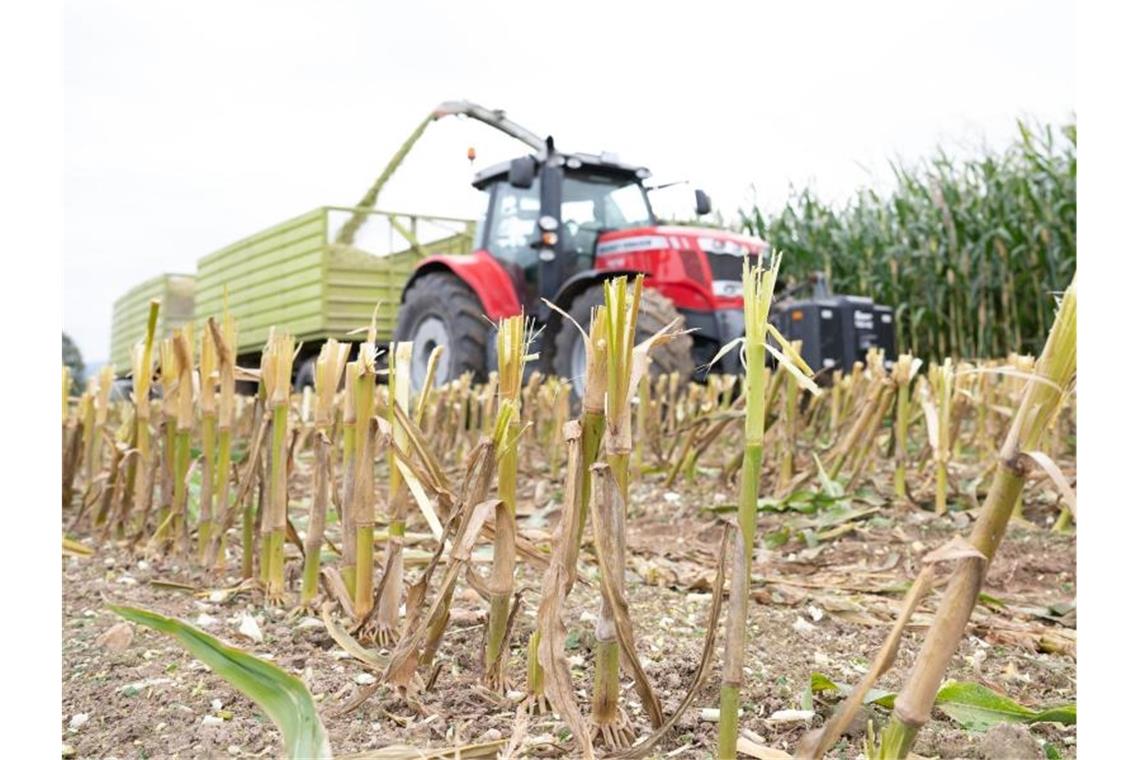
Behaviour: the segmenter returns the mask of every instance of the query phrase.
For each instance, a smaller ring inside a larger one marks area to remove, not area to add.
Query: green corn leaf
[[[309,758],[332,759],[332,752],[327,735],[311,695],[301,680],[276,666],[234,647],[226,645],[195,627],[175,619],[142,609],[124,606],[108,605],[111,610],[129,621],[143,625],[170,636],[213,671],[255,702],[273,721],[282,732],[287,756],[291,758]]]
[[[1076,723],[1076,705],[1071,703],[1051,708],[1038,712],[1032,722],[1054,722],[1066,725],[1071,725]]]
[[[764,347],[777,361],[782,366],[791,374],[799,387],[809,392],[818,397],[822,391],[812,379],[802,372],[793,359],[783,353],[769,344],[765,342]]]
[[[840,686],[822,673],[812,671],[810,681],[810,688],[812,692],[841,691]]]
[[[946,714],[969,729],[981,731],[1002,722],[1031,723],[1048,721],[1066,724],[1076,723],[1076,707],[1072,704],[1059,706],[1041,711],[1032,710],[979,684],[968,682],[949,681],[939,691],[935,703]]]
[[[803,374],[809,376],[813,374],[813,370],[802,358],[791,343],[781,334],[774,324],[768,323],[768,334],[777,341],[783,353],[793,364],[800,369]]]
[[[940,689],[936,698],[936,703],[940,709],[956,721],[973,730],[984,730],[996,724],[1006,722],[1030,722],[1035,712],[978,684],[967,682],[957,682],[951,681]]]
[[[934,703],[952,719],[971,731],[983,731],[999,723],[1026,723],[1052,722],[1068,725],[1076,723],[1076,704],[1065,704],[1037,711],[1028,708],[977,683],[950,680],[941,687]],[[823,673],[812,672],[810,682],[810,690],[814,693],[835,692],[844,697],[852,689],[849,685],[834,681]],[[875,689],[871,689],[863,700],[864,705],[875,704],[889,709],[893,708],[896,693]]]
[[[813,693],[828,692],[833,691],[838,692],[840,696],[846,696],[851,690],[851,686],[844,683],[835,682],[823,673],[813,672],[811,675],[810,688]],[[893,708],[894,701],[896,697],[895,693],[879,689],[871,688],[863,698],[863,705],[870,705],[875,704],[889,709]]]
[[[812,452],[813,459],[817,467],[818,476],[823,494],[830,499],[837,500],[844,496],[844,490],[843,485],[836,480],[831,479],[828,475],[817,454]]]

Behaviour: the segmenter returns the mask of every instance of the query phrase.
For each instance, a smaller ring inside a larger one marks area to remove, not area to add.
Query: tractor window
[[[534,237],[540,206],[538,182],[526,189],[515,188],[503,181],[495,188],[494,207],[490,217],[490,232],[487,246],[495,258],[509,265],[513,264],[526,269],[537,260],[537,252],[531,246]]]
[[[627,226],[640,226],[652,223],[644,191],[641,186],[635,183],[631,183],[622,186],[609,193],[607,199],[611,206],[611,214],[623,220]]]
[[[605,175],[574,174],[566,176],[563,187],[562,221],[571,222],[583,227],[612,230],[644,225],[651,223],[651,217],[643,188],[635,181],[628,181]]]
[[[589,260],[593,254],[594,245],[598,235],[604,230],[624,229],[650,224],[652,219],[643,188],[635,181],[623,180],[612,176],[582,174],[566,175],[563,187],[562,220],[566,237],[565,246],[567,250]]]

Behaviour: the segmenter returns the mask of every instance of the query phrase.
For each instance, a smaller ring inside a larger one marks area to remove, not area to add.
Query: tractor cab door
[[[514,187],[506,181],[498,181],[489,188],[490,194],[489,206],[486,222],[486,238],[485,245],[488,251],[505,269],[514,284],[517,297],[527,312],[531,312],[540,295],[539,286],[540,259],[538,250],[534,246],[541,206],[539,185],[537,181],[528,188]]]

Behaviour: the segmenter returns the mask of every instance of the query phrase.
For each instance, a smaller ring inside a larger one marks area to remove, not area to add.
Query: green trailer
[[[167,336],[176,328],[195,317],[195,279],[193,275],[167,273],[150,279],[134,287],[115,301],[113,306],[112,333],[110,360],[117,374],[126,375],[131,371],[131,348],[145,337],[150,300],[155,299],[160,301],[159,320],[156,328],[158,336]]]
[[[227,303],[238,324],[238,363],[254,367],[271,329],[286,330],[303,343],[297,365],[316,354],[324,339],[361,340],[375,309],[380,340],[392,338],[403,288],[418,261],[432,254],[469,254],[476,233],[473,220],[324,205],[238,241],[198,260],[196,277],[167,275],[137,286],[117,302],[113,330],[113,356],[129,357],[129,347],[144,336],[146,305],[152,295],[176,284],[184,290],[192,288],[190,308],[182,301],[164,301],[160,312],[159,337],[166,337],[172,328],[192,317],[200,327],[210,316],[219,317]],[[338,243],[338,234],[351,219],[354,231],[352,244]],[[114,364],[121,374],[128,368],[127,360]]]

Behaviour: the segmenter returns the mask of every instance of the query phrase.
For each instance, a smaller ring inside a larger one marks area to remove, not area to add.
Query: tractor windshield
[[[608,230],[621,229],[652,224],[652,218],[645,192],[638,181],[604,174],[567,173],[563,186],[562,220],[564,224],[572,223],[583,229]]]
[[[571,255],[579,258],[578,269],[591,266],[597,237],[605,230],[617,230],[649,225],[654,222],[644,189],[636,180],[604,174],[568,173],[564,180],[561,213],[564,232],[564,249]]]
[[[571,273],[590,268],[593,264],[597,239],[603,231],[625,229],[654,224],[653,218],[645,190],[632,175],[613,172],[567,171],[563,177],[561,214],[562,232],[560,243],[561,254],[569,259],[564,266]],[[480,227],[479,240],[484,240],[488,251],[509,272],[526,304],[538,299],[539,252],[535,244],[541,207],[539,183],[523,188],[513,187],[504,178],[494,182],[487,220]]]

